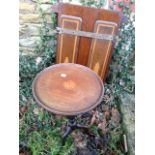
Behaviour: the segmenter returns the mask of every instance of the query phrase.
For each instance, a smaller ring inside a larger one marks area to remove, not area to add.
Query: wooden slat
[[[76,63],[78,50],[79,44],[79,38],[80,37],[66,34],[60,34],[58,37],[58,41],[57,58],[57,63]],[[70,29],[76,30],[80,30],[81,28],[82,19],[79,17],[65,15],[61,15],[60,20],[60,27]]]
[[[109,61],[112,51],[112,41],[105,40],[93,39],[92,42],[90,50],[88,63],[87,66],[91,68],[93,70],[104,80],[106,76],[107,72],[107,67],[109,63]],[[106,34],[114,35],[117,27],[117,24],[113,22],[110,22],[98,20],[97,22],[96,20],[94,31],[95,33]]]

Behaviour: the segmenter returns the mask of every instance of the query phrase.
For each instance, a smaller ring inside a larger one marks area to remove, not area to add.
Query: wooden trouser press
[[[53,6],[53,11],[58,13],[58,26],[57,31],[59,32],[57,50],[57,58],[56,63],[75,63],[83,65],[88,67],[95,71],[101,78],[105,81],[108,71],[113,49],[114,39],[121,21],[120,13],[108,10],[81,6],[62,3],[59,3]]]

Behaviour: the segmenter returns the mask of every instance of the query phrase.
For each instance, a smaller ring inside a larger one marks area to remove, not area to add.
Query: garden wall
[[[40,0],[40,3],[37,3],[37,0],[32,1],[28,0],[20,0],[19,7],[19,20],[20,24],[19,31],[19,49],[22,53],[27,54],[31,54],[33,55],[36,50],[40,48],[41,48],[42,44],[41,33],[44,33],[44,23],[46,19],[46,27],[51,28],[52,28],[53,24],[52,22],[51,9],[52,4],[50,0]],[[49,42],[48,46],[50,46],[52,43],[53,42]]]

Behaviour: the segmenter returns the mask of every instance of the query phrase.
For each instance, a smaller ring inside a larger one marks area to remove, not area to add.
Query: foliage
[[[100,8],[104,6],[105,6],[105,5],[107,1],[108,0],[101,0],[97,1],[93,0],[80,0],[80,3],[85,6],[88,6]]]
[[[27,110],[21,114],[24,114],[20,120],[20,144],[25,145],[29,147],[33,155],[40,155],[38,154],[45,155],[58,155],[58,154],[62,155],[66,154],[67,155],[73,151],[74,149],[73,139],[70,136],[69,138],[63,147],[62,148],[61,131],[61,126],[66,123],[66,119],[65,118],[59,119],[60,118],[55,118],[55,116],[51,115],[46,111],[37,108],[36,105],[31,102],[30,105],[27,106]]]
[[[113,85],[115,92],[114,94],[117,96],[124,93],[130,93],[134,94],[135,86],[134,74],[135,54],[135,36],[134,17],[134,13],[130,10],[129,6],[125,6],[124,4],[123,9],[123,18],[121,26],[119,30],[118,37],[116,38],[116,42],[111,64],[110,69],[109,76],[107,81],[108,83]]]

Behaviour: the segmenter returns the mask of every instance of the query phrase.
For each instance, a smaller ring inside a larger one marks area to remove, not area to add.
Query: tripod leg
[[[69,122],[68,123],[65,131],[62,138],[63,138],[63,145],[65,143],[66,139],[67,138],[70,133],[71,135],[71,133],[74,129],[75,123],[76,125],[75,117],[67,117],[69,118]]]
[[[72,131],[72,128],[69,126],[67,126],[65,133],[63,135],[63,141],[65,141],[68,136]]]

